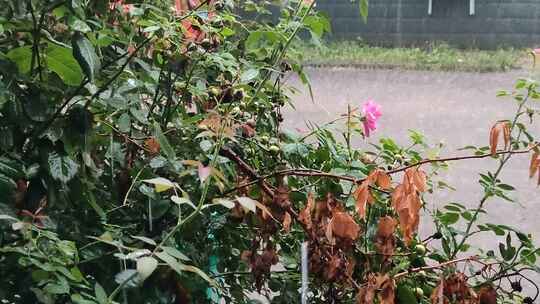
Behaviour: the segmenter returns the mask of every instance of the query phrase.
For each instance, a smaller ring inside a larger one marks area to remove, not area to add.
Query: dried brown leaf
[[[375,245],[377,252],[383,255],[383,259],[386,260],[392,255],[394,254],[395,244],[395,238],[393,235],[397,224],[396,220],[389,216],[381,218],[378,224],[378,228],[375,239]]]
[[[360,228],[359,226],[350,215],[345,212],[335,212],[329,225],[331,226],[332,234],[338,237],[349,240],[353,241],[357,239],[359,234]]]
[[[493,125],[490,131],[490,151],[493,157],[497,154],[497,151],[499,140],[502,131],[503,139],[505,144],[505,148],[508,148],[510,144],[511,135],[510,132],[511,131],[509,123],[506,121],[499,121]]]
[[[286,233],[290,232],[291,222],[292,224],[292,219],[291,215],[287,212],[285,212],[282,224],[283,224],[283,228]]]
[[[384,275],[379,275],[377,284],[380,291],[378,295],[380,303],[381,304],[394,304],[395,294],[395,290],[396,286],[394,281],[391,277],[386,274]]]
[[[478,294],[479,304],[496,304],[497,302],[497,293],[493,286],[491,285],[484,285],[479,289]]]
[[[392,207],[397,210],[401,209],[401,206],[403,203],[405,195],[405,188],[403,184],[401,184],[397,186],[392,193],[391,198],[392,203]]]
[[[391,188],[391,177],[385,172],[381,170],[379,170],[377,177],[377,185],[381,188],[387,190]]]
[[[529,170],[529,178],[531,178],[535,175],[539,168],[540,164],[539,153],[535,151],[532,156],[531,159]]]
[[[511,126],[509,122],[507,121],[503,122],[501,122],[502,126],[504,143],[505,143],[505,149],[508,149],[510,145],[511,135]]]
[[[308,195],[307,202],[305,208],[301,210],[299,214],[298,219],[301,223],[303,223],[306,228],[306,229],[311,230],[313,226],[312,219],[312,211],[315,203],[313,193],[309,193]]]
[[[379,237],[387,238],[393,235],[394,232],[396,227],[397,223],[395,219],[389,216],[387,216],[380,218],[378,225],[377,236]]]
[[[145,146],[148,150],[151,155],[155,155],[159,154],[160,150],[160,145],[158,141],[154,138],[152,137],[145,140],[144,144]]]
[[[421,192],[425,192],[427,189],[427,178],[425,172],[419,169],[415,169],[412,175],[413,181],[413,182],[417,190]]]
[[[366,182],[363,182],[356,190],[353,195],[356,201],[356,210],[360,218],[362,219],[366,217],[366,206],[368,199],[370,195],[368,185]]]
[[[330,260],[326,265],[324,272],[325,279],[328,281],[332,281],[335,280],[341,267],[342,262],[341,258],[337,255],[333,255],[330,259]]]
[[[368,277],[367,283],[360,288],[358,293],[356,297],[356,304],[373,304],[375,299],[376,291],[377,289],[376,278],[374,274],[369,274]]]
[[[441,280],[435,289],[433,289],[430,299],[432,304],[444,304],[448,301],[445,301],[444,294],[444,288],[445,284],[444,279],[441,279]]]

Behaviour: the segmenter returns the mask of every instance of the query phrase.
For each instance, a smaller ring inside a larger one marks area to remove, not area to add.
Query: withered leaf
[[[253,137],[257,134],[256,133],[255,129],[251,126],[247,124],[243,124],[239,127],[241,127],[242,133],[243,136],[249,138]]]
[[[494,156],[496,155],[499,137],[500,131],[501,131],[498,123],[494,124],[496,125],[493,125],[490,131],[490,136],[489,140],[490,148],[491,155]]]
[[[335,280],[341,267],[342,262],[341,258],[337,255],[333,255],[330,259],[326,266],[324,273],[326,280],[331,281]]]
[[[490,151],[493,157],[497,154],[497,151],[499,139],[502,131],[503,134],[503,139],[505,144],[505,148],[508,148],[510,143],[511,136],[510,131],[510,126],[508,121],[499,121],[493,125],[490,131]]]
[[[496,304],[497,302],[497,293],[493,286],[491,285],[483,285],[478,292],[479,304]]]
[[[444,291],[444,296],[450,299],[456,299],[460,303],[470,303],[471,300],[476,300],[476,295],[468,285],[467,281],[467,277],[462,273],[457,272],[451,275],[445,280]]]
[[[403,184],[401,184],[397,186],[392,193],[391,198],[392,203],[392,207],[397,210],[401,209],[401,205],[403,204],[405,195],[405,188]]]
[[[148,150],[151,155],[155,155],[159,154],[160,150],[160,145],[158,141],[154,138],[153,137],[146,139],[144,143],[145,146]]]
[[[276,189],[276,193],[274,197],[274,203],[278,206],[283,209],[287,209],[289,208],[291,204],[289,198],[289,194],[290,192],[287,186],[283,185],[281,185]]]
[[[419,169],[414,170],[413,177],[413,181],[415,186],[417,190],[421,192],[425,192],[427,189],[427,184],[426,180],[427,180],[425,172],[418,168]]]
[[[360,229],[359,226],[350,215],[345,212],[335,212],[329,224],[331,226],[332,234],[335,236],[353,241],[357,239],[359,234]]]
[[[391,217],[387,216],[381,218],[378,224],[378,229],[376,235],[375,241],[375,245],[377,252],[383,255],[383,259],[386,260],[394,253],[395,245],[395,238],[393,235],[396,225],[397,225],[396,220]]]
[[[509,122],[507,121],[503,123],[503,137],[505,145],[505,149],[509,148],[510,144],[511,136],[511,126]]]
[[[358,293],[356,297],[356,304],[370,304],[374,303],[377,288],[377,282],[376,278],[374,274],[370,274],[369,273],[367,282],[364,286],[360,288]]]
[[[306,229],[311,230],[313,225],[312,220],[312,211],[315,203],[313,193],[310,192],[308,195],[306,206],[301,210],[299,214],[298,219],[301,223],[303,223],[306,228]]]
[[[430,299],[432,304],[445,304],[446,302],[444,298],[444,279],[441,279],[441,280],[435,289],[433,289]]]
[[[283,224],[283,228],[285,231],[286,232],[290,232],[291,222],[292,224],[292,219],[291,215],[287,212],[285,212],[282,224]]]
[[[531,178],[535,175],[539,168],[540,164],[539,153],[535,151],[532,156],[529,168],[529,177]]]
[[[377,236],[380,236],[386,238],[392,236],[395,230],[397,224],[395,219],[389,216],[387,216],[380,218],[378,225]]]
[[[394,280],[386,274],[384,275],[379,275],[377,284],[380,291],[378,295],[380,303],[383,304],[394,304],[395,296],[395,290],[396,286]]]
[[[356,201],[356,210],[360,218],[362,219],[366,217],[366,205],[368,201],[370,194],[368,185],[366,181],[364,181],[355,191],[353,195]]]
[[[391,177],[385,172],[381,170],[379,170],[377,177],[377,182],[376,182],[379,187],[386,190],[391,188]]]

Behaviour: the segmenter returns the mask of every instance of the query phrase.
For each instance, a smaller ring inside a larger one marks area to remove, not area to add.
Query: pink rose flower
[[[367,102],[365,102],[362,108],[362,113],[364,116],[363,120],[364,130],[365,135],[368,137],[370,136],[370,132],[376,130],[377,126],[377,120],[382,116],[381,110],[381,106],[377,104],[370,98]]]

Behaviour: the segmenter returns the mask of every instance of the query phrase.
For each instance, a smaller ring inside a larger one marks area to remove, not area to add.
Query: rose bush
[[[413,132],[410,145],[403,148],[387,137],[372,146],[353,147],[351,139],[375,132],[381,109],[371,100],[360,109],[350,107],[345,115],[304,135],[284,129],[281,109],[290,102],[290,89],[283,80],[292,70],[309,86],[292,47],[301,32],[316,45],[330,28],[327,18],[313,10],[314,1],[288,1],[279,6],[279,17],[268,1],[160,1],[1,0],[0,46],[0,299],[6,303],[212,303],[248,303],[252,291],[272,298],[273,304],[298,301],[300,243],[309,242],[310,303],[533,303],[539,292],[529,273],[537,271],[536,258],[539,252],[527,233],[496,223],[478,223],[480,216],[488,212],[486,202],[495,197],[510,200],[508,193],[514,189],[499,178],[510,157],[531,155],[530,176],[540,175],[537,143],[525,126],[536,117],[537,82],[519,79],[514,90],[499,93],[515,101],[518,111],[506,121],[494,122],[488,146],[470,146],[471,155],[445,158],[431,155],[422,134]],[[420,239],[417,233],[422,209],[431,210],[423,194],[448,186],[434,177],[449,162],[493,157],[496,168],[479,176],[485,194],[474,209],[453,203],[430,214],[437,229],[428,239]],[[469,238],[485,232],[503,240],[492,250],[475,250]],[[342,126],[343,141],[337,140],[331,126]],[[367,0],[359,1],[362,14],[367,17]]]

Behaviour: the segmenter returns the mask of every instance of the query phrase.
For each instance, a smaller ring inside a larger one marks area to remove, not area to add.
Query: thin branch
[[[403,272],[396,274],[393,278],[396,280],[409,274],[422,271],[444,268],[448,266],[453,265],[457,263],[464,262],[478,261],[478,256],[474,255],[476,256],[472,256],[453,260],[441,263],[436,265],[428,266],[413,268]]]
[[[236,186],[236,187],[227,191],[225,193],[231,193],[241,188],[250,186],[259,183],[264,180],[277,176],[290,176],[313,177],[323,177],[347,181],[358,184],[362,183],[366,179],[364,178],[359,179],[352,176],[334,174],[314,169],[297,168],[295,169],[290,169],[278,171],[262,176],[257,176],[259,175],[255,172],[249,175],[255,180]],[[488,158],[493,156],[490,154],[484,154],[482,155],[478,155],[454,157],[431,159],[426,159],[410,165],[387,171],[385,172],[388,174],[393,174],[405,171],[405,170],[426,164],[431,163],[445,162],[463,160]],[[503,155],[524,154],[528,153],[540,144],[536,144],[525,150],[509,151],[501,151],[496,154],[499,155]],[[373,189],[381,192],[388,193],[387,191],[383,191],[380,189]]]

